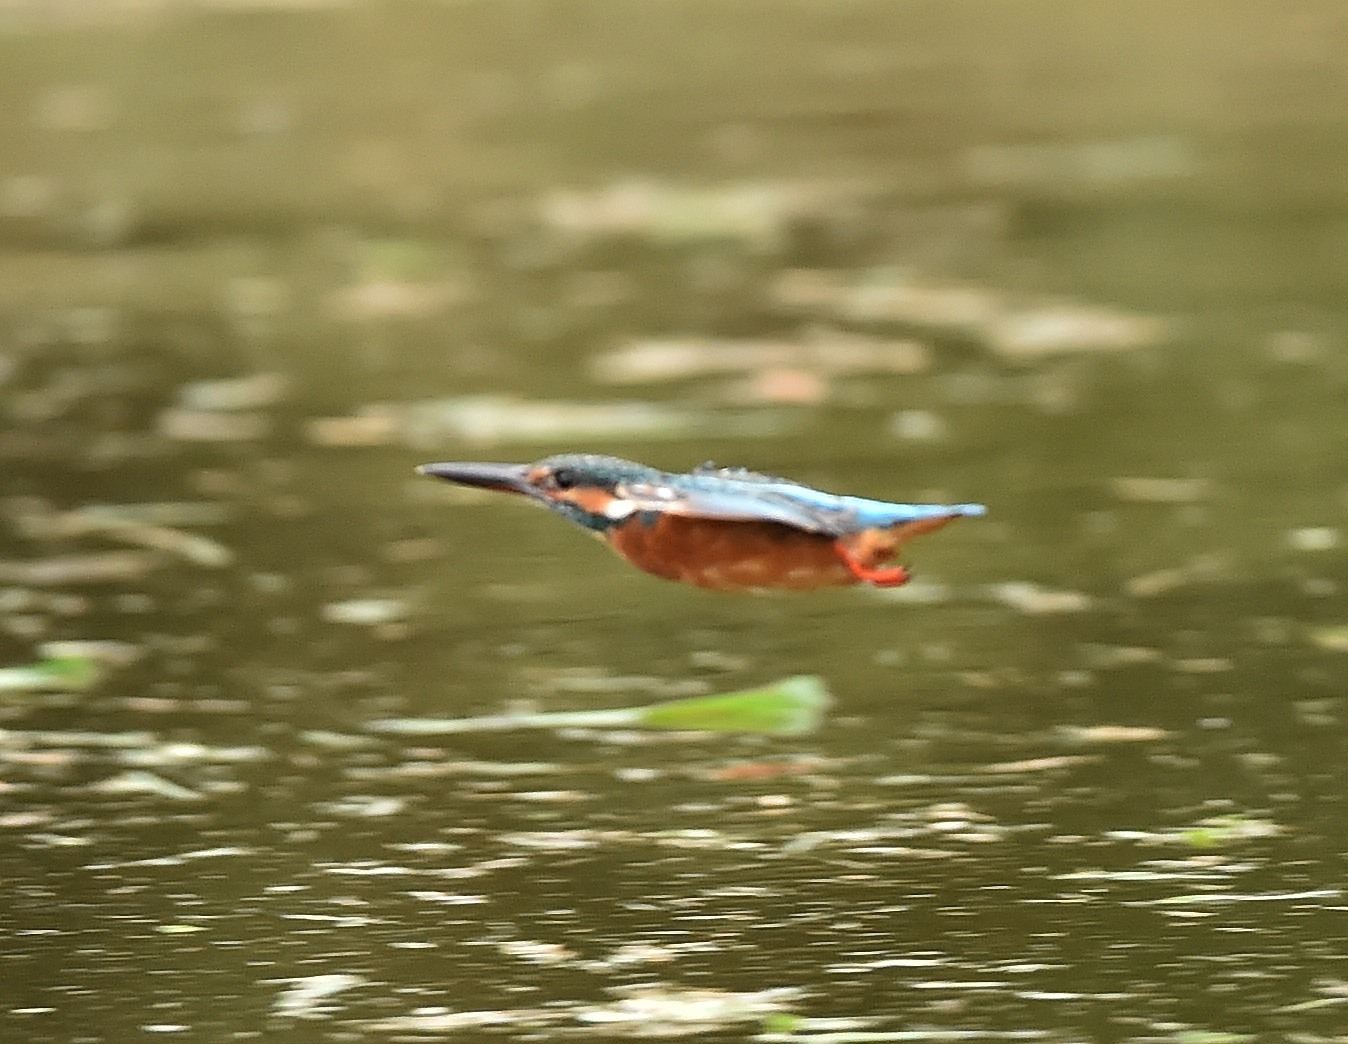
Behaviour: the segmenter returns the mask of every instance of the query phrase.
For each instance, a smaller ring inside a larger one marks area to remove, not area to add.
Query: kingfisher
[[[855,584],[891,587],[907,583],[911,574],[901,565],[886,565],[906,541],[941,528],[957,518],[985,515],[983,504],[903,504],[828,493],[791,481],[739,468],[721,468],[709,462],[687,473],[672,473],[612,456],[562,453],[531,464],[452,462],[425,464],[416,469],[422,474],[468,486],[519,494],[579,524],[636,567],[657,576],[714,590],[805,590]]]

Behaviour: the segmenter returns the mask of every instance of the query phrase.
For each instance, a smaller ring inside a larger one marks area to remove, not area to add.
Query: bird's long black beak
[[[529,465],[473,462],[442,462],[422,465],[416,469],[420,474],[443,479],[467,486],[528,495],[534,491],[528,480]]]

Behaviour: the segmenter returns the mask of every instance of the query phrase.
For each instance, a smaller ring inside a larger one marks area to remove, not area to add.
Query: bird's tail
[[[966,517],[977,517],[985,515],[987,510],[985,506],[980,504],[961,504],[957,505],[923,505],[921,512],[885,528],[886,535],[893,540],[895,548],[915,538],[938,530],[959,518]]]

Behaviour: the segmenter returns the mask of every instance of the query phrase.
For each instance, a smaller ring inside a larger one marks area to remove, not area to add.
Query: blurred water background
[[[421,0],[8,0],[0,5],[0,651],[1,1015],[6,1039],[27,1041],[585,1039],[1144,1041],[1343,1040],[1348,1021],[1344,879],[1348,524],[1348,8],[1333,2],[873,0]],[[560,520],[415,478],[411,465],[433,458],[527,460],[565,449],[615,453],[678,471],[710,458],[869,497],[985,501],[991,513],[913,545],[909,587],[758,599],[683,589],[635,572]],[[374,718],[613,707],[742,687],[798,672],[821,675],[837,701],[817,734],[791,738],[562,731],[405,741],[368,734]]]

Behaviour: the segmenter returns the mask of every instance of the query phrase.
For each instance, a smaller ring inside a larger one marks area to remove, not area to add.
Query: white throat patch
[[[615,497],[604,507],[604,514],[608,519],[619,520],[626,518],[638,510],[638,505],[632,501]]]

